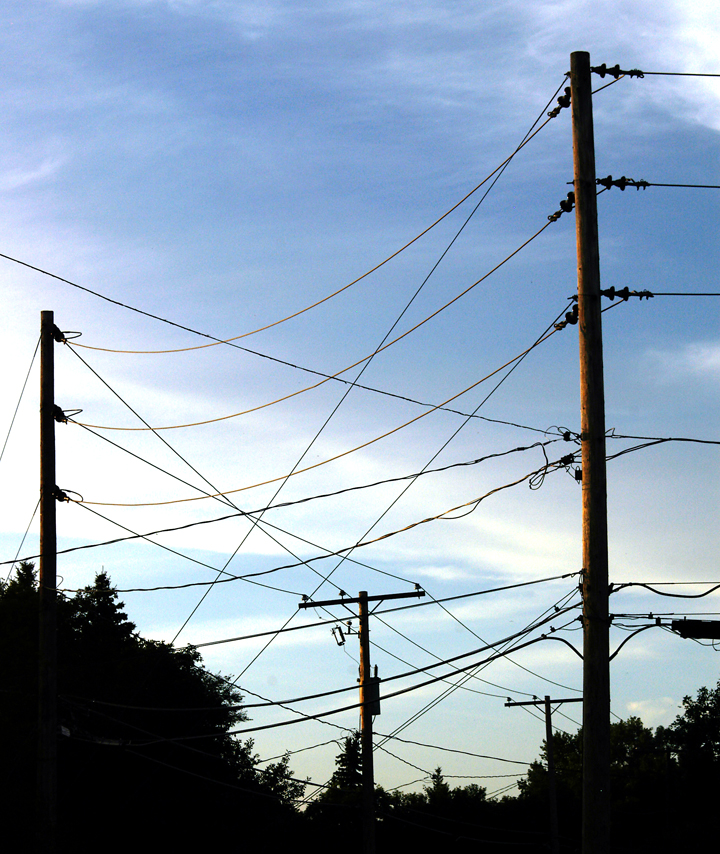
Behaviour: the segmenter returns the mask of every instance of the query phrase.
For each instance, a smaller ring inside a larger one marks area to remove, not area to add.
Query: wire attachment
[[[595,73],[604,78],[606,74],[613,77],[617,80],[622,76],[636,77],[641,79],[644,78],[644,73],[638,69],[626,70],[620,70],[619,63],[609,69],[604,62],[602,65],[590,68],[591,72]]]
[[[560,209],[553,214],[547,217],[550,222],[555,222],[561,217],[563,213],[568,213],[573,210],[575,203],[575,195],[573,191],[568,193],[566,198],[559,203]]]
[[[631,291],[627,286],[621,289],[617,289],[613,286],[608,289],[601,290],[600,292],[602,296],[607,296],[610,300],[614,300],[616,296],[622,301],[626,301],[631,297],[637,297],[642,301],[643,298],[649,300],[650,298],[654,298],[654,294],[648,290],[638,291]]]
[[[569,107],[571,102],[571,87],[565,87],[564,94],[557,98],[557,102],[558,106],[546,114],[549,118],[553,118],[560,114],[562,109]]]
[[[554,328],[559,331],[563,329],[568,325],[576,325],[578,322],[578,305],[575,304],[572,309],[565,314],[565,319],[554,324]]]
[[[618,179],[613,179],[611,175],[610,175],[605,178],[596,179],[596,185],[601,186],[608,190],[612,187],[618,187],[622,192],[628,187],[634,187],[638,190],[642,188],[643,190],[650,186],[649,182],[642,179],[640,180],[629,179],[624,176]]]

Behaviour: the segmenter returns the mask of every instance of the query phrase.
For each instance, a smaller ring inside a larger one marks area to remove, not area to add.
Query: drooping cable
[[[0,451],[0,461],[1,461],[8,443],[16,417],[22,401],[23,397],[40,345],[40,338],[38,338],[25,379],[23,383],[17,403],[12,416],[11,420],[2,448]]]

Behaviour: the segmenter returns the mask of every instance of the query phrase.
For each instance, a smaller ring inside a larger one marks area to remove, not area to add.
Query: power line
[[[508,373],[504,376],[486,396],[476,408],[475,413],[481,407],[505,380],[510,374],[532,349],[548,337],[549,330],[558,331],[554,328],[554,324],[550,324],[545,331],[527,351],[521,356],[519,361],[515,361],[515,363]],[[390,504],[369,528],[364,536],[367,536],[379,522],[400,499],[415,481],[414,478]],[[463,424],[458,427],[429,460],[425,467],[429,466],[460,431],[464,425],[469,421],[466,419]],[[344,555],[330,574],[328,578],[334,573],[348,556]],[[245,672],[267,647],[265,647],[258,655],[253,658],[240,675]],[[385,538],[383,536],[368,542],[374,542]],[[355,548],[365,544],[359,542],[350,552]],[[553,334],[551,331],[549,334]]]
[[[385,259],[357,278],[329,295],[314,303],[279,320],[249,332],[227,339],[219,339],[162,317],[123,303],[24,261],[0,253],[0,257],[50,277],[102,299],[115,305],[200,336],[211,339],[213,343],[201,347],[206,347],[224,344],[235,346],[231,342],[271,328],[310,310],[327,301],[373,273],[420,239],[460,206],[495,175],[502,172],[519,151],[527,145],[549,122],[555,116],[550,116],[540,127],[533,131],[545,110],[546,106],[516,149],[497,167],[477,185],[454,205],[415,237]],[[122,353],[160,353],[183,352],[197,348],[183,348],[178,350],[144,351],[112,350],[84,345],[78,345],[91,349]],[[548,107],[562,87],[562,82],[549,101]]]
[[[15,557],[12,561],[4,562],[10,564],[10,568],[6,577],[5,582],[7,583],[13,571],[15,565],[18,561],[18,557],[40,505],[40,499],[38,499],[30,519],[17,550]]]
[[[40,344],[40,339],[39,337],[24,381],[19,396],[8,430],[2,449],[0,452],[0,461],[1,461],[8,443],[17,414],[35,361]]]
[[[465,672],[463,680],[446,689],[439,695],[429,702],[394,730],[393,734],[401,732],[427,713],[461,687],[464,683],[476,674],[477,670],[488,666],[495,658],[491,657],[486,660],[478,663],[469,673]],[[571,610],[576,606],[566,607],[544,619],[540,619],[530,624],[524,629],[517,633],[516,637],[525,636],[554,617]],[[504,639],[486,647],[495,649],[498,657],[506,657],[514,651],[524,648],[524,643],[504,652],[497,651],[497,647],[508,646],[512,639]],[[546,681],[557,684],[543,677],[538,677]]]
[[[440,520],[453,521],[461,517],[453,517],[448,515],[468,507],[472,508],[465,515],[475,511],[482,501],[496,493],[520,484],[539,474],[564,467],[565,463],[561,460],[555,463],[550,463],[511,482],[495,488],[479,497],[448,509],[437,515],[410,523],[402,528],[387,532],[370,540],[366,540],[332,551],[328,550],[326,554],[301,560],[296,563],[259,571],[238,576],[227,574],[231,577],[209,582],[191,582],[175,585],[161,585],[151,588],[127,588],[117,592],[152,592],[160,590],[180,589],[226,583],[231,581],[267,575],[286,569],[308,564],[313,561],[343,555],[347,552],[376,543],[405,532],[421,525]],[[85,504],[79,504],[107,521],[111,521]],[[174,550],[153,541],[148,541],[170,551]],[[128,531],[131,530],[117,522],[112,523]],[[205,566],[209,566],[193,558],[187,559]],[[224,567],[219,573],[226,574]],[[184,557],[179,551],[174,553]],[[136,536],[141,536],[131,532]]]
[[[92,548],[113,544],[138,537],[147,537],[187,529],[230,519],[257,515],[266,510],[284,509],[316,500],[333,497],[360,490],[367,489],[415,478],[428,474],[441,473],[459,467],[468,467],[493,459],[551,444],[560,440],[554,439],[543,443],[538,442],[528,446],[520,446],[504,451],[491,454],[472,460],[449,464],[433,469],[428,469],[412,474],[388,478],[370,483],[347,487],[327,493],[322,493],[247,511],[239,510],[234,513],[212,519],[198,521],[156,530],[145,534],[124,538],[119,538],[98,543],[75,547],[57,552],[59,554],[80,549]],[[87,428],[83,428],[97,437],[185,485],[198,489],[193,485],[107,438]]]
[[[129,506],[136,507],[163,506],[201,500],[208,498],[226,497],[229,495],[263,486],[280,481],[285,481],[290,477],[310,471],[363,449],[415,423],[440,408],[441,404],[403,423],[364,443],[319,462],[300,469],[295,467],[287,474],[268,479],[264,481],[232,489],[220,491],[210,495],[206,494],[199,496],[155,502],[111,502],[87,501],[83,499],[82,503],[98,506]],[[554,335],[559,330],[551,329],[527,349],[479,380],[447,399],[444,403],[450,402],[467,393],[511,365],[520,361],[531,351]],[[165,440],[160,439],[166,444]]]
[[[695,77],[715,78],[720,76],[720,74],[714,73],[700,73],[678,72],[661,72],[643,71],[643,76],[672,76]]]
[[[414,691],[455,675],[462,673],[503,657],[510,653],[545,640],[545,635],[517,645],[505,653],[495,653],[482,662],[458,668],[448,674],[432,678],[423,682],[382,695],[380,700],[387,700]],[[229,735],[237,735],[290,725],[302,722],[298,719],[247,728],[220,732],[177,737],[159,738],[157,742],[148,742],[143,744],[165,742],[182,742],[204,738],[223,737]],[[493,647],[485,646],[411,671],[384,678],[383,683],[408,678],[483,652]],[[299,698],[280,701],[269,701],[264,705],[286,707],[290,703],[330,696],[356,689],[356,685],[348,687]],[[305,714],[294,710],[290,710],[302,716],[302,720],[315,720],[358,708],[360,703],[352,704],[317,714]],[[497,642],[496,646],[522,636],[526,636],[530,631],[539,628],[550,620],[552,616],[535,623],[532,627],[525,629]],[[242,708],[256,708],[257,704],[243,704]],[[104,705],[116,705],[97,701],[92,701]],[[158,711],[170,711],[170,709],[158,709]],[[230,709],[234,707],[227,706],[222,708]],[[516,760],[499,760],[513,762]]]
[[[488,278],[539,236],[552,222],[548,221],[535,233],[482,277],[470,285],[442,306],[393,340],[385,343],[388,337],[426,282],[426,278],[408,303],[383,340],[380,346],[371,353],[337,372],[333,376],[345,372],[365,363],[358,376],[362,374],[374,357],[406,337],[448,308]],[[142,429],[156,431],[202,425],[239,416],[265,408],[316,388],[331,378],[327,377],[320,382],[277,399],[247,410],[218,418],[188,424],[153,427],[143,420],[144,428],[121,428],[90,424],[83,424],[97,429],[138,430]],[[461,395],[456,395],[434,408],[441,408]],[[355,384],[351,380],[346,395]],[[70,347],[75,348],[77,344],[65,341]],[[339,407],[344,400],[344,396],[337,405]]]
[[[557,330],[553,322],[528,350],[523,354],[478,405],[473,411],[477,412],[480,408],[515,369],[529,352]],[[364,536],[368,535],[379,522],[400,499],[415,482],[414,478],[390,504],[367,530]],[[470,420],[466,418],[463,423],[459,426],[434,454],[425,466],[426,469]],[[266,645],[246,666],[237,678],[243,675],[269,646],[275,638],[271,638]],[[344,555],[327,577],[328,579],[341,565],[348,556]],[[292,620],[293,614],[285,624],[286,625]],[[381,537],[375,541],[385,538]],[[354,549],[350,549],[351,554]]]
[[[331,709],[320,713],[303,715],[301,719],[296,719],[229,731],[228,735],[238,735],[292,725],[308,720],[316,720],[359,708],[360,703],[353,703],[342,707]],[[420,683],[381,696],[380,700],[388,700],[411,692],[443,680],[447,678],[469,670],[502,657],[505,654],[496,654],[479,663],[459,668],[443,676],[435,677]],[[220,733],[208,733],[161,739],[157,742],[147,742],[146,744],[204,739],[218,737]],[[526,642],[513,648],[510,652],[542,642],[545,638],[541,637]],[[385,682],[395,677],[388,677]],[[427,667],[433,667],[439,665],[430,665]]]
[[[580,573],[570,573],[551,577],[497,587],[470,593],[430,600],[373,612],[373,616],[378,617],[385,614],[402,612],[419,607],[425,607],[442,602],[452,601],[504,591],[569,578]],[[357,615],[347,615],[340,620],[334,618],[300,626],[291,627],[201,643],[191,644],[195,648],[200,648],[230,642],[242,641],[284,632],[297,631],[306,628],[332,624],[357,619]],[[115,590],[120,594],[129,591]]]

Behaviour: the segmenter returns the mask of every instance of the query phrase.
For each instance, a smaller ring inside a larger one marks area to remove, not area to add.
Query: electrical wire
[[[25,379],[23,383],[17,403],[13,413],[6,437],[1,450],[0,451],[0,461],[1,461],[7,446],[12,430],[30,375],[35,361],[40,344],[40,338],[38,338]]]
[[[424,707],[414,714],[402,724],[394,730],[394,733],[401,732],[453,693],[467,681],[470,677],[475,675],[477,671],[474,670],[470,673],[465,675],[464,679],[452,687],[447,689],[434,699],[427,703]],[[547,622],[555,616],[571,610],[571,608],[565,606],[558,611],[555,611],[546,618],[544,614],[551,609],[546,609],[546,612],[518,633],[518,636],[525,636],[539,626]],[[489,646],[500,654],[507,656],[507,652],[500,653],[497,648],[509,644],[512,640],[505,639]],[[559,601],[567,601],[569,597],[577,591],[571,591],[571,593]],[[487,663],[483,662],[477,665],[478,668],[487,666]],[[547,681],[551,681],[542,677],[538,677]],[[569,690],[577,690],[570,687]],[[552,606],[554,610],[556,606]]]
[[[196,734],[178,737],[162,738],[142,745],[165,742],[183,742],[229,735],[238,735],[291,725],[307,720],[315,720],[358,708],[363,704],[359,702],[315,714],[305,714],[292,710],[297,714],[301,714],[303,718],[278,722],[219,733]],[[484,661],[457,668],[450,673],[443,676],[434,677],[419,683],[380,696],[381,701],[403,695],[435,683],[451,676],[466,672],[483,664],[506,656],[508,652],[491,655]],[[421,674],[440,666],[447,665],[487,650],[489,646],[454,656],[437,663],[418,668],[409,673],[397,674],[383,679],[384,683]],[[517,651],[543,641],[546,637],[542,636],[513,646],[509,652]],[[531,629],[516,633],[506,640],[528,634],[532,630],[540,627],[553,617],[537,623]],[[324,693],[324,697],[352,689],[357,690],[355,685],[348,688],[338,689]],[[284,707],[295,699],[285,701],[272,701],[268,705]],[[243,708],[250,708],[246,703]]]
[[[633,582],[626,582],[619,584],[613,584],[611,587],[611,593],[615,593],[623,589],[630,587],[642,587],[655,594],[666,597],[672,598],[695,599],[703,598],[711,594],[720,589],[720,583],[715,584],[708,590],[702,593],[696,594],[684,594],[665,592],[657,589],[649,583]],[[685,584],[700,583],[702,582],[681,582]]]
[[[462,681],[446,689],[403,723],[394,729],[393,735],[401,732],[448,697],[477,672],[479,668],[487,666],[496,659],[491,657],[485,661],[478,663],[470,672],[466,672]],[[517,633],[517,637],[526,636],[536,628],[552,619],[556,615],[554,614],[542,620],[537,621]],[[507,646],[512,640],[505,639],[487,647],[496,650],[497,657],[506,657],[509,653],[508,651],[498,652],[497,647]],[[524,649],[523,643],[514,649]],[[566,608],[558,614],[572,609]],[[452,673],[447,675],[456,675]]]
[[[78,504],[84,509],[120,528],[130,532],[134,538],[144,538],[148,543],[194,563],[217,572],[225,573],[225,571],[176,550],[170,547],[152,540],[135,532],[118,522],[110,519],[87,505]],[[301,593],[271,586],[254,580],[254,576],[268,574],[266,571],[239,576],[231,575],[223,581],[232,581],[241,580],[277,591],[300,597]],[[172,585],[141,589],[141,588],[132,589],[130,588],[114,592],[154,592],[159,590],[182,589],[210,584],[214,582],[194,582],[181,585]],[[69,590],[62,588],[58,588],[58,592],[79,592],[79,590]],[[306,561],[300,561],[297,565],[304,565]]]
[[[433,469],[428,469],[408,475],[400,476],[346,488],[327,493],[321,493],[303,498],[271,505],[248,511],[241,511],[223,516],[160,529],[150,532],[70,548],[58,551],[57,554],[63,554],[74,551],[110,545],[138,538],[185,530],[195,527],[231,519],[257,515],[264,510],[288,508],[315,500],[337,496],[351,492],[397,482],[435,473],[444,472],[454,468],[472,466],[493,459],[515,453],[530,450],[536,447],[548,445],[560,440],[550,440],[544,443],[535,443],[529,446],[519,446],[510,450],[487,455],[474,460],[455,463]],[[188,482],[101,435],[89,430],[89,432],[128,454],[185,485],[195,488]],[[38,554],[26,559],[38,558]]]
[[[284,478],[282,480],[271,500],[270,504],[275,500],[289,477],[301,471],[297,468],[310,450],[315,442],[349,393],[353,386],[348,386],[347,390],[318,431],[310,442],[310,443],[300,457],[290,473]],[[527,245],[544,231],[544,229],[550,224],[549,220],[537,233],[530,238],[521,246],[488,273],[480,279],[473,285],[464,292],[466,292],[476,285],[483,281]],[[198,610],[213,587],[209,587],[207,589],[182,625],[173,639],[173,643],[174,643]],[[228,560],[224,568],[226,568],[246,541],[252,531],[257,523],[254,523],[250,531],[243,538],[233,553]],[[267,643],[247,665],[240,675],[242,675],[263,653],[273,641],[272,637]],[[399,317],[402,317],[405,312],[420,291],[427,280],[427,277],[415,293]],[[365,362],[358,375],[358,379],[360,377],[365,369],[370,364],[369,360]],[[395,327],[400,318],[394,323],[390,330],[383,340],[382,344],[384,345],[384,342]],[[413,421],[417,420],[435,410],[430,410],[425,413],[413,420]],[[459,298],[464,294],[460,294],[451,301],[447,306]],[[450,400],[446,400],[442,405],[449,403],[456,398],[451,398]],[[288,618],[288,623],[293,619],[294,614]],[[310,468],[316,468],[317,465],[306,467],[306,470]],[[370,358],[372,359],[380,349],[380,347]],[[377,441],[381,438],[385,438],[381,436],[372,441]],[[396,432],[396,430],[403,429],[400,427],[390,432]],[[344,456],[349,452],[344,453],[338,456]],[[409,334],[413,329],[404,334]],[[422,324],[417,324],[414,329],[420,325]],[[366,446],[371,443],[366,443]],[[359,448],[354,449],[359,451]],[[218,573],[218,580],[220,576]],[[334,569],[330,574],[335,571]],[[426,318],[428,321],[430,318]],[[427,321],[422,321],[423,323]],[[390,346],[389,344],[385,346]],[[454,396],[458,397],[459,395]]]
[[[696,77],[700,77],[711,78],[720,77],[720,74],[714,73],[700,73],[678,72],[659,72],[643,71],[643,76],[673,76]]]
[[[508,371],[478,405],[474,411],[476,412],[505,381],[520,363],[521,359]],[[444,449],[458,434],[463,427],[467,424],[469,419],[466,419],[451,435],[445,442],[438,451],[434,454],[426,465],[426,467],[430,465]],[[405,493],[414,482],[412,480],[391,503],[386,509],[367,531],[365,537],[372,530],[394,505]],[[541,341],[550,329],[555,329],[555,321],[546,329],[537,340],[537,343]],[[562,316],[565,312],[563,311],[555,320]],[[336,568],[336,570],[342,562],[341,560]]]
[[[448,308],[488,278],[544,232],[553,223],[549,220],[535,233],[488,272],[435,311],[397,337],[386,343],[387,338],[417,295],[427,280],[422,283],[392,327],[380,346],[371,353],[332,375],[314,384],[264,404],[226,416],[185,424],[154,427],[143,421],[146,427],[136,428],[114,427],[78,422],[84,426],[101,429],[131,431],[146,430],[159,431],[204,425],[248,414],[284,401],[316,388],[338,375],[360,365],[364,365],[359,375],[361,375],[372,359],[379,354],[403,339]],[[442,407],[456,399],[457,395],[428,411]],[[66,342],[73,350],[77,347],[76,342]],[[355,382],[351,382],[346,394],[353,388]]]
[[[285,757],[294,755],[312,750],[333,744],[340,748],[342,746],[339,739],[330,739],[330,740],[305,747],[292,750],[287,750],[280,754],[271,757],[258,759],[258,764],[263,764],[276,761]]]
[[[110,502],[90,501],[83,499],[82,503],[95,506],[150,507],[191,502],[211,498],[223,497],[281,481],[285,482],[289,477],[304,473],[325,465],[365,448],[415,423],[438,409],[439,405],[374,438],[355,447],[337,454],[320,462],[301,468],[295,468],[286,474],[245,486],[189,498],[177,499],[155,502]],[[470,391],[511,365],[522,359],[531,351],[554,335],[558,330],[552,329],[527,349],[479,380],[447,399],[445,403],[454,400]]]
[[[551,684],[573,691],[578,690],[570,686],[565,685],[549,680],[521,664],[510,659],[507,659],[513,664],[521,669],[538,678]],[[488,642],[480,636],[464,623],[441,603],[437,602],[440,608],[468,632],[483,643]],[[565,598],[569,598],[578,591],[574,590]],[[562,599],[552,607],[554,608],[563,603]]]
[[[514,589],[527,586],[561,580],[578,575],[578,573],[567,574],[492,588],[471,593],[437,599],[400,606],[372,612],[373,616],[378,617],[385,614],[401,612],[420,607],[426,607],[437,603],[461,599]],[[195,648],[200,648],[230,642],[242,641],[279,633],[301,630],[305,628],[326,625],[358,619],[357,615],[349,615],[340,620],[336,618],[319,621],[301,626],[296,626],[218,640],[191,644]],[[119,593],[124,593],[129,591],[115,589]],[[502,686],[493,686],[508,690]]]
[[[525,356],[547,337],[550,330],[557,331],[553,322],[528,350],[508,371],[485,397],[473,412],[477,412],[515,369]],[[368,535],[415,482],[414,479],[407,485],[367,530],[364,537]],[[429,460],[424,468],[429,467],[444,449],[470,420],[466,418],[463,423],[458,427]],[[272,637],[268,642],[250,661],[241,672],[237,678],[241,677],[259,658],[274,640]],[[344,554],[333,570],[327,576],[326,580],[330,578],[338,569],[348,556]],[[319,585],[311,595],[321,589]],[[285,625],[293,619],[293,615],[291,615]],[[564,312],[557,316],[562,316]]]
[[[230,577],[208,582],[191,582],[175,585],[161,585],[150,588],[127,588],[117,592],[129,593],[134,592],[154,592],[159,590],[184,589],[219,584],[271,574],[281,570],[301,566],[308,566],[313,561],[343,555],[347,552],[376,543],[405,532],[419,526],[448,517],[447,521],[453,521],[460,517],[452,517],[448,515],[470,506],[473,512],[483,500],[501,491],[518,485],[547,470],[549,466],[544,466],[523,476],[512,482],[488,491],[484,495],[448,509],[434,516],[413,522],[401,528],[380,535],[372,539],[363,541],[332,551],[328,550],[326,554],[301,560],[296,563],[259,571],[242,575],[233,575],[225,572],[225,568],[219,570],[193,558],[188,559]],[[109,519],[85,504],[78,505],[125,530],[130,531],[130,529]],[[154,545],[157,545],[178,555],[185,557],[182,553],[175,551],[152,540],[147,540]],[[384,574],[390,574],[380,570],[376,570]],[[132,532],[136,537],[142,535]],[[409,583],[414,582],[400,579]]]
[[[376,731],[375,735],[390,740],[443,752],[467,756],[474,758],[478,758],[504,762],[512,764],[530,765],[532,763],[519,760],[515,760],[484,754],[453,748],[446,747],[402,738],[396,735],[384,734]]]
[[[381,624],[395,633],[417,648],[439,661],[441,657],[427,649],[385,621],[373,614]],[[397,661],[401,662],[407,666],[413,666],[406,660],[384,648],[375,641],[369,641],[373,650],[378,650]],[[503,695],[487,692],[461,685],[464,690],[481,696],[500,697]],[[478,677],[473,677],[484,684],[489,684]],[[449,682],[447,684],[455,684]]]
[[[97,374],[78,353],[74,353],[108,389],[135,415],[148,426],[142,417],[132,409],[128,403],[116,392],[110,386],[104,379]],[[218,489],[181,455],[164,439],[154,431],[153,432],[163,444],[184,462],[194,472],[200,476],[212,489],[216,490]],[[201,603],[207,595],[212,586],[207,588],[200,601],[195,607],[183,625],[173,639],[173,644],[180,633],[185,627]],[[224,502],[229,504],[239,510],[235,504],[223,493],[216,492],[216,494],[207,496],[206,492],[204,497],[210,497],[222,500]],[[225,566],[219,571],[216,580],[220,578],[237,552],[237,548],[226,562]],[[280,543],[266,531],[262,531],[279,545],[293,556],[297,558],[286,546]],[[254,519],[251,531],[257,523]],[[250,535],[248,531],[243,541]],[[315,571],[312,567],[308,567],[313,571]],[[286,593],[291,591],[282,591]],[[136,533],[131,531],[129,533]]]
[[[230,731],[230,735],[243,735],[247,733],[267,730],[292,725],[309,720],[316,720],[360,708],[360,702],[314,714],[303,715],[302,719],[295,719]],[[381,696],[381,701],[390,699],[422,688],[477,666],[477,664],[460,668],[444,676],[432,678],[416,685],[397,690],[389,694]],[[157,742],[147,742],[147,744],[159,743],[166,741],[183,741],[219,737],[214,733],[209,733],[162,739]],[[520,646],[529,646],[544,640],[543,638],[537,638]],[[502,656],[490,656],[487,661],[493,660]],[[382,681],[390,681],[386,679]]]
[[[695,438],[681,437],[662,437],[642,436],[628,435],[615,433],[614,429],[606,434],[606,438],[611,439],[624,439],[643,440],[655,444],[670,442],[681,442],[702,444],[719,445],[720,440],[708,440]],[[645,446],[637,446],[640,447],[647,447]]]
[[[512,160],[550,121],[554,116],[549,117],[541,126],[534,130],[544,112],[563,86],[564,79],[558,88],[515,150],[499,166],[447,211],[421,232],[385,259],[357,278],[334,292],[310,305],[283,318],[249,332],[227,339],[221,340],[158,316],[119,302],[97,292],[35,266],[2,253],[0,257],[50,277],[91,294],[113,304],[192,333],[213,339],[212,343],[195,347],[174,350],[144,351],[117,350],[79,345],[89,349],[102,350],[106,352],[144,354],[185,352],[232,342],[271,328],[294,318],[331,299],[367,277],[393,259],[416,242],[453,212],[494,176],[503,171]]]
[[[17,550],[15,557],[12,561],[8,561],[10,568],[6,577],[5,582],[6,584],[8,582],[12,574],[15,564],[18,563],[18,557],[40,505],[40,499],[38,499],[30,519]]]

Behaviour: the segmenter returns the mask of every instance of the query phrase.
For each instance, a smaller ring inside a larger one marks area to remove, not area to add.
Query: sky
[[[384,701],[375,732],[400,736],[376,750],[376,782],[415,790],[438,764],[452,786],[476,782],[492,793],[511,785],[539,754],[545,722],[526,708],[505,708],[506,699],[579,697],[583,664],[569,645],[539,638],[544,631],[581,647],[577,585],[581,562],[580,491],[572,464],[544,467],[579,449],[578,329],[570,325],[533,346],[565,314],[577,286],[573,214],[548,224],[573,179],[570,110],[545,121],[564,85],[572,51],[588,50],[592,63],[651,72],[718,73],[718,2],[433,2],[162,2],[155,0],[9,2],[0,9],[3,130],[0,140],[0,285],[4,310],[0,543],[4,562],[38,554],[38,341],[41,310],[50,310],[70,343],[56,346],[56,403],[79,423],[57,424],[57,483],[74,500],[58,505],[58,549],[58,569],[61,589],[77,590],[104,569],[122,593],[128,614],[144,637],[199,646],[208,668],[236,679],[248,703],[283,701],[347,687],[346,693],[249,711],[249,727],[295,722],[247,733],[263,761],[289,750],[294,773],[322,784],[333,771],[338,740],[359,724],[357,710],[328,714],[356,701],[357,636],[337,646],[330,629],[351,615],[345,606],[298,610],[300,600],[410,593],[419,584],[426,598],[382,602],[371,620],[372,660],[384,680],[503,641],[540,641],[473,671],[473,677],[434,704],[459,678],[418,687],[428,673],[388,681],[381,693],[413,689]],[[718,581],[718,517],[719,299],[718,275],[718,190],[652,187],[602,192],[598,200],[602,284],[659,294],[605,305],[603,319],[608,455],[637,447],[645,437],[696,439],[706,442],[665,442],[624,454],[608,462],[610,577],[613,585],[648,583],[656,590],[697,596]],[[618,80],[593,76],[597,173],[661,184],[719,184],[720,83],[716,78],[649,75]],[[672,723],[685,696],[718,679],[716,651],[655,628],[629,640],[611,664],[613,715],[640,715],[648,727]],[[714,614],[720,609],[720,594],[678,600],[635,585],[612,593],[612,650],[652,615]],[[557,708],[555,727],[574,733],[581,716],[577,704]],[[205,524],[106,546],[110,539],[200,523]],[[472,193],[543,123],[497,178]],[[267,509],[255,527],[238,513]],[[293,632],[217,643],[282,628]],[[220,569],[236,577],[210,588]],[[453,666],[481,662],[480,651]]]

